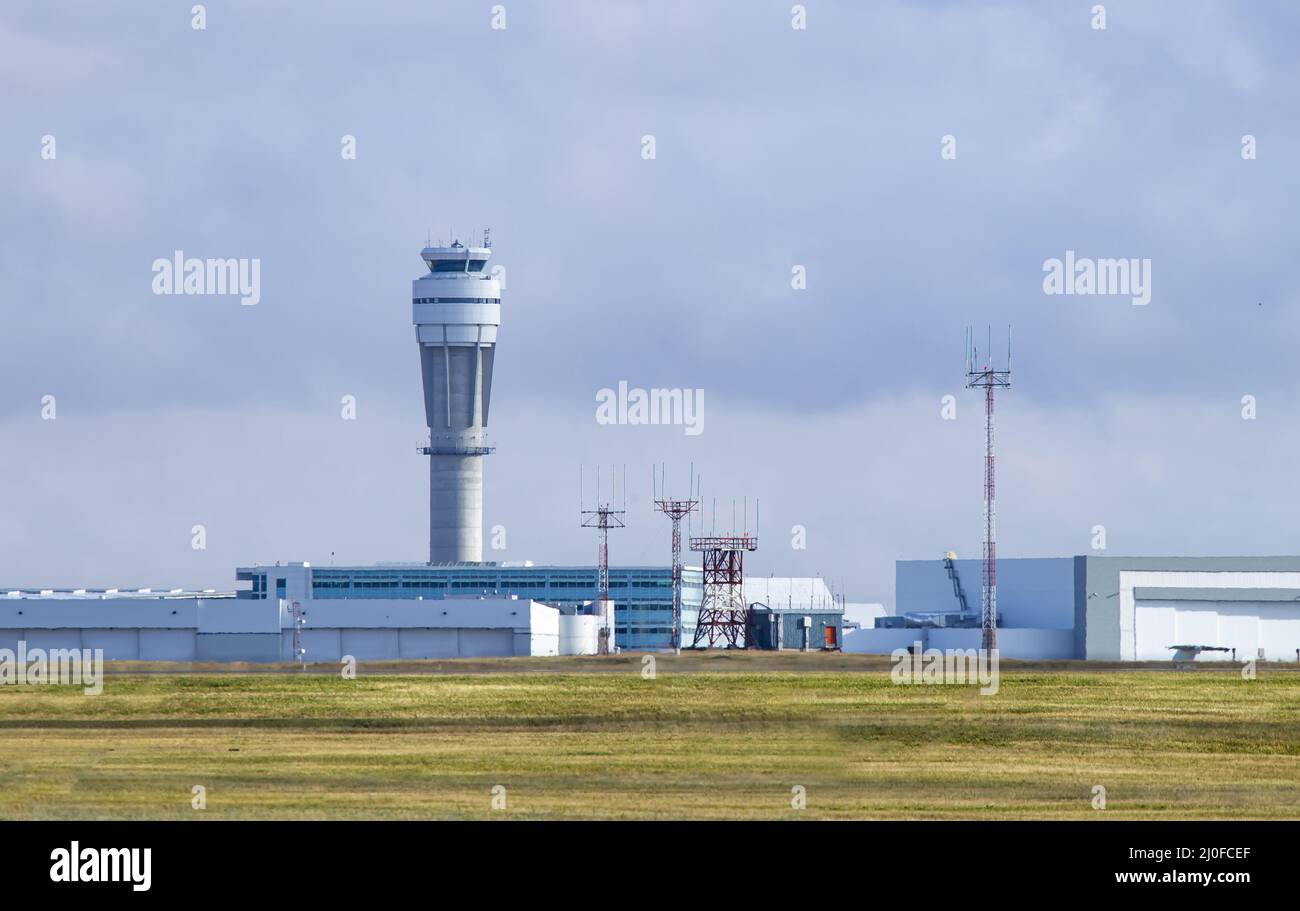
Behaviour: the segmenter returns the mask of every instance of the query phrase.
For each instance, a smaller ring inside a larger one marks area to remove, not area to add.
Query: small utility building
[[[844,606],[820,577],[769,577],[748,577],[744,583],[744,595],[749,608],[749,647],[772,650],[837,650],[843,648]]]
[[[750,628],[753,638],[752,647],[770,650],[837,650],[841,648],[843,616],[842,610],[821,609],[813,611],[806,609],[768,606],[756,603],[750,606]]]

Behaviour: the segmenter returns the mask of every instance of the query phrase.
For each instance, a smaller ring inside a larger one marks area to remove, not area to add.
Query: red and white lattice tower
[[[757,550],[758,538],[747,533],[738,535],[693,537],[690,541],[691,549],[702,553],[703,575],[703,596],[692,647],[714,647],[720,645],[739,649],[747,644],[748,608],[744,598],[744,553]]]
[[[996,650],[997,599],[996,594],[996,560],[995,407],[995,389],[1011,387],[1011,335],[1008,327],[1006,370],[993,369],[991,350],[991,332],[985,360],[981,363],[973,339],[973,331],[968,328],[966,338],[966,369],[967,387],[984,389],[986,420],[986,446],[984,480],[984,529],[982,577],[981,624],[981,649]]]

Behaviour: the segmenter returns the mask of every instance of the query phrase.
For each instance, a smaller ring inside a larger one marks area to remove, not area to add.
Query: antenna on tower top
[[[490,228],[485,228],[483,232],[483,243],[485,248],[491,248]]]

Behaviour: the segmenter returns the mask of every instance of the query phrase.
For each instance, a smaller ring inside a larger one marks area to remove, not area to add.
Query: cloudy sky
[[[497,262],[507,268],[487,467],[486,525],[505,527],[507,547],[489,558],[577,564],[594,560],[595,534],[578,527],[578,466],[627,466],[629,522],[610,544],[614,563],[666,563],[669,525],[649,507],[651,463],[664,463],[681,493],[692,462],[727,527],[733,499],[761,500],[762,540],[751,574],[824,574],[854,601],[893,601],[893,560],[980,552],[983,404],[963,383],[964,326],[1015,327],[1014,387],[999,400],[999,553],[1014,556],[1090,553],[1093,526],[1105,525],[1109,554],[1268,554],[1300,552],[1296,523],[1298,281],[1294,222],[1300,181],[1300,8],[1289,2],[1108,2],[1101,30],[1090,2],[807,2],[806,29],[793,29],[789,0],[506,1],[504,30],[488,2],[348,3],[210,2],[200,30],[187,2],[8,3],[0,14],[0,259],[3,327],[0,337],[0,586],[232,587],[234,566],[278,559],[349,563],[422,558],[427,551],[427,462],[414,451],[426,435],[409,297],[424,240],[491,226]],[[260,259],[262,299],[152,294],[152,262],[173,254]],[[596,423],[596,391],[622,381],[634,387],[704,389],[704,431]],[[1066,254],[1151,260],[1152,300],[1043,293],[1043,263]],[[344,395],[356,396],[357,420],[341,419]],[[791,288],[793,266],[806,267],[807,289]],[[341,156],[342,136],[356,137],[356,160]],[[943,396],[956,397],[956,420],[942,419]],[[207,549],[191,548],[197,524],[207,528]],[[806,550],[792,547],[792,527],[806,528]]]

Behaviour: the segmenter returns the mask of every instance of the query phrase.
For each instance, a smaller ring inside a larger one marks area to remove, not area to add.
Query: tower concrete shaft
[[[493,451],[484,441],[488,419],[497,330],[500,322],[500,281],[483,272],[491,251],[485,239],[483,247],[468,247],[455,240],[450,246],[425,248],[421,253],[429,273],[413,281],[413,320],[419,347],[429,445],[420,450],[430,458],[430,563],[482,561],[483,456]]]

